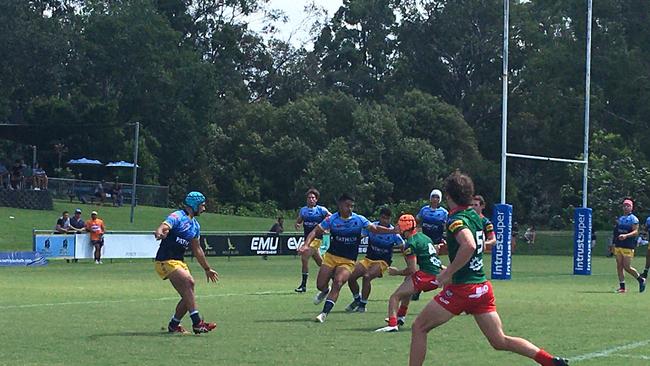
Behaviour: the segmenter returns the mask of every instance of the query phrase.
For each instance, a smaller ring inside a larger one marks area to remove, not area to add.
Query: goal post
[[[584,139],[582,160],[520,154],[508,152],[507,142],[508,108],[508,84],[509,68],[508,64],[509,46],[509,28],[510,0],[503,0],[503,58],[502,81],[502,126],[500,188],[501,197],[500,204],[496,205],[492,217],[497,240],[492,251],[492,279],[500,279],[507,280],[511,279],[512,249],[512,223],[513,207],[507,204],[506,189],[507,158],[516,158],[547,161],[583,165],[582,196],[582,207],[575,210],[574,215],[574,252],[573,271],[574,275],[591,275],[591,252],[592,212],[587,203],[588,183],[589,135],[590,103],[591,55],[592,16],[593,0],[587,0],[587,23],[585,75],[584,126]]]

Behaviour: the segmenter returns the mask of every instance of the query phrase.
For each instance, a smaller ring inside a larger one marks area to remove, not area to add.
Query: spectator
[[[34,174],[33,169],[29,166],[27,166],[23,161],[22,166],[22,189],[33,189],[34,187],[33,182],[34,184]]]
[[[100,206],[103,205],[104,201],[106,197],[106,193],[104,187],[104,183],[106,183],[102,180],[95,188],[94,192],[94,196],[99,199],[100,203]]]
[[[123,201],[122,184],[117,181],[117,178],[115,182],[113,185],[112,193],[113,203],[114,206],[120,207],[123,205]]]
[[[70,225],[73,230],[77,232],[81,232],[84,231],[85,225],[85,223],[81,215],[83,211],[79,208],[77,208],[74,213],[73,217],[70,218]]]
[[[101,249],[104,244],[104,238],[105,228],[103,220],[99,218],[96,211],[92,211],[90,220],[86,221],[85,228],[90,234],[91,243],[94,248],[94,254],[95,264],[102,264],[101,257]]]
[[[21,160],[17,159],[11,169],[10,174],[10,185],[11,189],[17,190],[22,188],[23,174],[23,164]]]
[[[283,217],[278,217],[277,220],[269,230],[269,234],[273,236],[277,236],[282,233],[284,232],[283,223]],[[268,256],[267,255],[263,255],[263,260],[268,260]]]
[[[9,185],[9,171],[4,164],[0,163],[0,188],[7,188]]]
[[[44,169],[37,163],[36,164],[33,170],[33,186],[35,190],[47,190],[48,188],[48,178],[46,173]]]
[[[535,240],[536,236],[536,230],[534,225],[529,226],[524,234],[524,237],[529,245],[534,245]]]
[[[55,233],[58,234],[64,234],[68,233],[71,229],[71,225],[70,221],[69,212],[67,211],[63,211],[61,216],[57,221],[55,228]]]

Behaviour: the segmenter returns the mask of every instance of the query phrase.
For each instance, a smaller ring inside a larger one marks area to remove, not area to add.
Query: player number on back
[[[483,267],[483,260],[482,255],[484,248],[484,236],[483,231],[476,231],[476,251],[477,255],[471,259],[469,264],[469,268],[474,271],[480,271]]]
[[[479,254],[483,253],[484,249],[484,235],[483,231],[477,231],[476,234],[476,244],[477,250],[476,248],[477,254]]]

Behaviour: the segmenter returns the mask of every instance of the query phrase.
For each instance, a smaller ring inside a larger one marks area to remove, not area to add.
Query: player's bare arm
[[[167,237],[168,234],[170,229],[169,225],[165,222],[164,222],[159,225],[159,227],[155,230],[154,235],[157,240],[161,240]]]
[[[303,243],[304,244],[299,247],[297,251],[300,253],[309,248],[312,241],[319,235],[323,235],[324,231],[320,225],[317,225],[308,235]]]
[[[389,267],[388,270],[389,275],[394,276],[409,276],[417,271],[417,267],[416,263],[417,263],[415,255],[410,255],[405,257],[405,259],[407,266],[400,270],[395,267]]]
[[[197,238],[192,240],[192,251],[194,255],[198,262],[204,270],[206,274],[208,281],[215,282],[218,280],[218,273],[211,268],[207,262],[204,252],[200,245],[200,240]]]

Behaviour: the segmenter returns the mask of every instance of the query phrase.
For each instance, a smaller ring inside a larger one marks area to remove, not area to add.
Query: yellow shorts
[[[635,253],[634,249],[626,248],[615,247],[614,250],[614,255],[619,256],[617,255],[621,255],[625,257],[634,257],[634,253]]]
[[[335,269],[338,267],[342,267],[346,269],[352,274],[356,262],[350,259],[334,255],[330,253],[325,253],[322,264],[330,268]]]
[[[315,240],[314,238],[310,244],[310,248],[312,248],[318,250],[319,250],[321,245],[322,245],[322,239],[319,239],[315,238]]]
[[[161,279],[166,280],[169,275],[173,272],[178,269],[183,269],[189,272],[189,268],[185,262],[178,260],[169,260],[165,261],[155,261],[155,269],[157,273],[161,278]]]
[[[383,260],[372,260],[365,257],[361,260],[357,262],[360,264],[367,269],[366,270],[370,269],[373,265],[379,265],[381,270],[381,274],[385,273],[389,266],[387,262]]]

